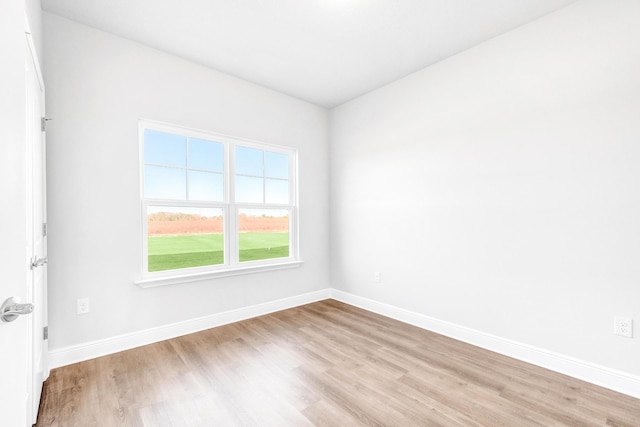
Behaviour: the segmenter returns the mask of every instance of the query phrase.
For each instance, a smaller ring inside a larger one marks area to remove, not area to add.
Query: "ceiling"
[[[321,106],[331,108],[574,2],[568,0],[179,0],[42,0],[42,9],[90,26],[132,40]]]

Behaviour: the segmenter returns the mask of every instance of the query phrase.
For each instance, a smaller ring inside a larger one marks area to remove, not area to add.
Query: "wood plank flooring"
[[[37,426],[376,426],[592,426],[640,426],[640,400],[605,389],[460,342],[332,300],[326,300],[130,350],[53,370],[45,385]]]

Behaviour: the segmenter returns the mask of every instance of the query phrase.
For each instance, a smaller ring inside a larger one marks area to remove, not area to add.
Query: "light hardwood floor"
[[[326,300],[130,350],[54,370],[46,383],[41,404],[38,426],[358,426],[469,426],[589,425],[640,426],[640,400],[636,399],[466,344],[332,300]]]

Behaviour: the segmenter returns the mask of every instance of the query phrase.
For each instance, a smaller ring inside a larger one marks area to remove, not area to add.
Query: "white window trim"
[[[299,267],[304,264],[304,260],[293,260],[295,261],[276,262],[266,265],[255,265],[239,267],[231,269],[221,269],[214,271],[202,272],[150,278],[144,278],[134,281],[135,284],[143,288],[147,288],[170,285],[180,284],[219,278],[249,274],[272,271],[294,268]],[[174,272],[179,270],[169,270]],[[289,258],[283,258],[286,260]]]
[[[298,151],[293,148],[251,140],[144,119],[139,119],[139,194],[141,218],[141,277],[133,282],[143,288],[177,284],[217,278],[298,267],[303,264],[299,251],[298,186]],[[157,199],[144,199],[144,129],[148,129],[219,142],[224,144],[224,202],[205,202]],[[224,248],[224,263],[218,265],[152,272],[148,272],[147,237],[147,206],[172,206],[222,208],[223,212]],[[288,154],[290,175],[289,180],[291,200],[289,204],[259,203],[235,203],[233,186],[235,174],[234,151],[235,145],[263,150]],[[289,209],[289,256],[284,258],[274,258],[262,260],[240,262],[237,258],[237,238],[238,234],[237,211],[243,208],[252,209]]]

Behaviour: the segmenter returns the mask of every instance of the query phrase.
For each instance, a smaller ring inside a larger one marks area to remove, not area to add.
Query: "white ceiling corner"
[[[43,9],[86,25],[132,40],[321,106],[331,108],[565,6],[575,0],[250,0],[42,0]]]

